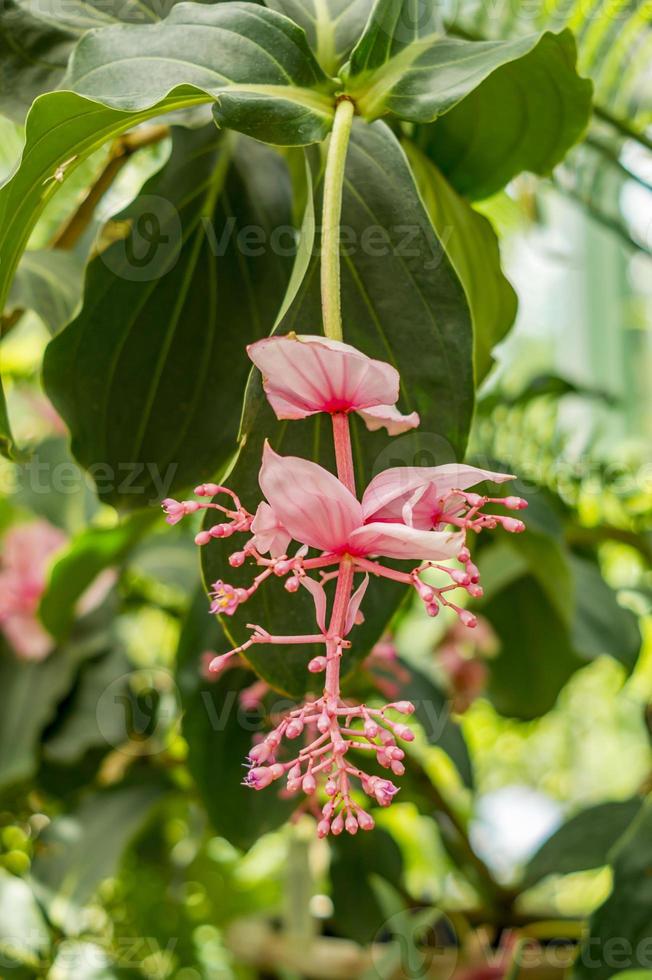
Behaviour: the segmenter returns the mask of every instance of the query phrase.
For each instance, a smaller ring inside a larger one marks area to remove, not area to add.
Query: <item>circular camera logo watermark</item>
[[[412,911],[405,910],[396,913],[385,921],[371,947],[373,969],[379,978],[394,975],[416,980],[436,975],[439,980],[448,980],[454,973],[457,961],[456,932],[450,919],[440,910],[435,907]]]
[[[164,276],[176,265],[183,242],[183,230],[178,211],[168,199],[154,195],[142,195],[134,200],[124,218],[125,235],[100,252],[100,256],[105,265],[118,277],[132,282],[149,282]]]
[[[454,448],[444,437],[438,434],[415,430],[393,438],[375,459],[372,476],[376,476],[387,469],[399,467],[431,467],[458,462]]]
[[[114,679],[101,694],[96,707],[96,718],[99,731],[106,743],[127,755],[138,756],[158,754],[165,748],[165,735],[180,713],[180,698],[172,673],[162,668],[145,668],[124,674]]]

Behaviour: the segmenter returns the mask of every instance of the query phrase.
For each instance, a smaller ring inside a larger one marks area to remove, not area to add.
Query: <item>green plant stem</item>
[[[354,104],[348,99],[341,99],[337,106],[328,148],[324,180],[321,271],[321,290],[324,336],[340,342],[343,338],[341,308],[340,267],[340,227],[345,166],[354,113]]]

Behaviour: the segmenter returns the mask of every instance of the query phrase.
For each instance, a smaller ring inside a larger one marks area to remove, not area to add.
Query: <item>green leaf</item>
[[[587,659],[593,659],[606,653],[619,661],[631,672],[636,664],[641,647],[641,635],[637,619],[634,613],[619,604],[615,593],[603,578],[597,562],[571,554],[570,562],[575,582],[576,607],[573,621],[572,636],[575,647],[580,654]]]
[[[583,110],[576,112],[579,120],[565,149],[577,139],[588,120],[591,84],[578,78],[574,71],[572,36],[547,33],[506,40],[477,42],[442,36],[437,25],[437,5],[431,0],[416,3],[412,0],[377,0],[373,13],[345,71],[347,91],[354,99],[361,114],[368,119],[374,119],[389,112],[414,123],[429,123],[450,110],[476,90],[498,70],[513,63],[517,65],[542,44],[550,49],[545,56],[546,62],[552,60],[551,74],[558,70],[560,62],[568,68],[560,83],[563,94],[568,87],[569,106],[581,101]],[[511,77],[508,84],[519,87],[530,82],[527,63],[523,80],[520,72]],[[554,89],[547,97],[553,99],[555,111],[559,112],[559,94]],[[492,123],[496,115],[496,103],[492,103],[489,117]],[[516,139],[519,131],[512,124],[512,133]]]
[[[388,832],[379,827],[370,832],[360,833],[354,838],[346,834],[332,840],[330,873],[334,908],[334,924],[339,933],[365,946],[376,938],[387,918],[385,911],[374,890],[372,880],[377,877],[397,887],[401,885],[403,862],[399,847]]]
[[[218,4],[178,3],[164,21],[148,25],[118,25],[89,33],[82,38],[72,56],[64,85],[107,106],[138,111],[164,98],[177,85],[191,85],[217,101],[213,111],[220,126],[236,129],[264,141],[286,145],[303,145],[323,140],[332,126],[334,83],[328,79],[314,58],[303,31],[284,16],[250,3],[235,2]]]
[[[31,662],[18,659],[3,642],[0,646],[0,788],[5,788],[30,778],[37,769],[41,733],[54,718],[57,706],[71,688],[79,664],[88,653],[86,647],[73,644],[56,650],[43,662]]]
[[[463,456],[473,403],[472,334],[465,295],[425,212],[404,155],[393,133],[381,122],[372,126],[356,123],[347,161],[342,220],[345,239],[342,267],[344,339],[371,356],[394,363],[402,377],[402,411],[418,410],[422,424],[416,432],[391,441],[383,432],[370,433],[353,418],[353,445],[359,493],[374,474],[392,465],[430,465]],[[279,425],[265,400],[257,373],[248,387],[243,419],[241,451],[228,482],[252,513],[261,495],[258,485],[263,439],[267,436],[276,451],[310,458],[333,468],[330,420],[324,417]],[[304,633],[314,628],[314,608],[309,594],[288,595],[279,579],[269,581],[225,627],[237,646],[249,635],[246,622],[258,623],[276,634]],[[274,646],[248,649],[247,656],[257,672],[277,689],[299,698],[316,679],[304,669],[315,650]],[[366,656],[407,594],[405,587],[384,580],[372,581],[364,601],[365,622],[352,633],[353,650],[346,662],[347,670]],[[312,257],[297,295],[278,329],[282,332],[315,333],[320,322],[319,256]],[[226,559],[236,544],[214,541],[203,549],[204,577],[208,584],[220,578],[236,585],[251,582],[252,568],[232,569]],[[319,210],[320,179],[316,181]],[[305,249],[298,260],[305,263]]]
[[[76,812],[56,817],[39,838],[40,849],[32,865],[34,888],[51,921],[68,933],[77,933],[82,925],[81,913],[84,907],[92,897],[102,880],[115,874],[123,851],[142,826],[162,794],[161,788],[153,785],[140,785],[99,792],[87,797]]]
[[[326,73],[331,75],[335,74],[356,43],[362,32],[372,9],[374,0],[266,0],[266,6],[284,14],[305,30],[306,35],[319,63]]]
[[[54,0],[17,0],[20,7],[38,19],[59,28],[65,28],[76,35],[81,35],[91,29],[104,27],[119,23],[146,24],[158,21],[167,15],[178,0],[69,0],[63,5]]]
[[[432,124],[417,127],[414,139],[458,192],[472,199],[486,198],[506,186],[511,179],[524,170],[546,176],[562,160],[570,147],[582,136],[591,116],[592,84],[578,76],[576,70],[576,46],[571,32],[567,30],[559,34],[545,33],[529,54],[499,68],[449,112]]]
[[[501,714],[527,720],[539,717],[553,707],[559,693],[566,682],[583,663],[573,648],[568,628],[534,576],[527,574],[482,605],[482,614],[488,618],[500,640],[499,654],[489,662],[491,673],[489,691],[494,704]]]
[[[219,134],[212,124],[197,130],[175,130],[172,156],[163,171],[151,179],[118,220],[131,224],[128,240],[116,242],[90,264],[81,314],[47,348],[44,364],[45,389],[71,430],[75,457],[95,475],[101,500],[127,510],[158,502],[176,490],[207,479],[223,466],[235,449],[242,394],[250,364],[244,345],[269,333],[288,282],[293,241],[290,188],[285,165],[276,152],[243,137]]]
[[[10,963],[19,963],[36,968],[49,949],[50,941],[46,923],[32,891],[24,880],[1,870],[0,875],[0,955],[4,967],[9,967]],[[9,972],[14,976],[14,969]]]
[[[620,839],[610,854],[613,871],[613,886],[611,894],[604,904],[592,915],[589,924],[589,933],[581,947],[573,971],[574,980],[606,980],[626,970],[643,969],[650,965],[650,938],[652,931],[652,798],[648,798],[635,821]]]
[[[74,38],[71,33],[52,24],[46,24],[16,3],[11,0],[5,0],[0,11],[0,62],[2,66],[0,78],[0,113],[21,124],[33,100],[43,92],[57,87],[63,77]]]
[[[28,251],[23,254],[10,290],[5,314],[22,309],[31,309],[36,313],[51,332],[55,333],[71,319],[81,299],[83,283],[84,261],[76,253],[53,249],[49,250]]]
[[[406,139],[404,146],[428,214],[454,268],[464,287],[473,320],[475,373],[478,384],[492,367],[492,350],[504,337],[514,322],[517,310],[516,293],[502,271],[497,238],[489,221],[473,209],[451,186],[438,170],[410,141]]]
[[[209,615],[204,594],[199,592],[184,623],[177,655],[177,676],[184,712],[182,727],[188,746],[188,765],[215,830],[238,847],[248,850],[262,834],[275,829],[285,822],[296,807],[296,800],[280,799],[277,786],[258,792],[242,785],[245,763],[256,733],[268,729],[266,711],[247,711],[240,705],[239,694],[257,680],[254,674],[243,669],[230,669],[216,680],[206,681],[201,674],[201,654],[208,650],[222,652],[230,647],[217,620]],[[287,702],[280,704],[277,700],[274,706],[278,711],[290,706]]]
[[[74,622],[78,601],[100,573],[110,567],[119,564],[136,545],[140,539],[159,515],[150,511],[130,518],[111,528],[87,528],[71,541],[65,552],[55,563],[51,571],[47,587],[41,599],[39,611],[41,620],[51,634],[59,639],[66,635]]]
[[[577,814],[564,824],[547,839],[529,861],[525,870],[524,887],[528,888],[550,874],[564,875],[600,867],[607,862],[607,854],[640,812],[642,805],[640,796],[625,801],[601,803]]]
[[[65,712],[60,711],[54,728],[49,730],[47,739],[44,744],[44,756],[48,763],[70,766],[74,763],[79,763],[90,749],[97,748],[107,751],[126,745],[132,733],[129,728],[129,716],[124,707],[133,700],[130,696],[129,682],[132,666],[121,648],[117,647],[102,654],[97,658],[82,666],[71,697],[65,705]]]
[[[13,436],[7,410],[6,400],[3,387],[0,380],[0,453],[7,458],[15,462],[20,462],[24,461],[28,458],[28,454],[18,449]]]
[[[411,701],[415,707],[414,717],[422,727],[429,743],[437,746],[449,755],[466,785],[472,788],[474,780],[472,764],[461,727],[451,718],[451,708],[450,701],[442,690],[424,674],[416,670],[412,666],[404,665],[411,675],[410,681],[406,684],[401,684],[398,699]]]

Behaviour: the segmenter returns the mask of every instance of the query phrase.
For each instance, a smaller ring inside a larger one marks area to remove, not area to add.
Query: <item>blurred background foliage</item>
[[[371,697],[396,688],[439,710],[416,712],[419,734],[398,803],[377,815],[378,830],[364,839],[315,842],[309,819],[287,826],[287,802],[238,788],[242,761],[252,737],[279,704],[244,668],[210,681],[202,675],[202,653],[221,648],[220,628],[206,616],[191,528],[168,528],[150,511],[120,523],[69,453],[65,428],[41,391],[39,373],[45,345],[79,307],[84,261],[117,230],[107,223],[169,159],[169,138],[124,154],[83,235],[53,261],[50,248],[117,151],[96,153],[66,181],[37,225],[4,316],[0,350],[18,442],[34,448],[32,459],[18,467],[0,459],[0,526],[6,541],[14,528],[44,520],[61,533],[42,567],[41,617],[57,645],[45,660],[30,659],[5,636],[0,662],[0,944],[2,976],[90,979],[128,977],[222,980],[260,976],[403,976],[387,939],[399,936],[414,949],[425,936],[458,959],[457,976],[482,977],[490,948],[496,976],[511,975],[516,941],[541,943],[532,973],[568,969],[587,923],[596,936],[651,936],[652,811],[644,802],[652,775],[652,387],[652,257],[651,29],[649,4],[581,0],[536,4],[458,2],[443,11],[449,30],[476,39],[570,25],[578,38],[581,70],[596,83],[596,109],[587,136],[547,181],[525,175],[476,205],[499,234],[503,265],[520,298],[516,326],[495,353],[497,364],[480,390],[469,456],[520,474],[516,491],[529,499],[528,536],[486,544],[478,556],[485,583],[480,637],[470,639],[446,619],[428,620],[416,606],[400,610],[389,635],[350,682]],[[29,4],[17,3],[0,23],[4,80],[35,29]],[[22,118],[0,120],[0,167],[8,176],[22,148]],[[73,37],[53,28],[45,43],[64,62]],[[549,966],[550,952],[567,943],[567,961]],[[447,960],[433,974],[450,976],[456,965]],[[606,976],[640,965],[623,961]]]

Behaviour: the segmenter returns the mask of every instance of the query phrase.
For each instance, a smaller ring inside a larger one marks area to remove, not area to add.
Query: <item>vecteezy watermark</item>
[[[8,495],[17,490],[34,496],[61,495],[72,495],[87,491],[104,497],[133,495],[139,497],[138,504],[145,506],[158,505],[169,493],[178,471],[179,464],[173,461],[163,467],[156,463],[148,461],[107,463],[102,462],[90,463],[84,471],[71,460],[52,460],[37,453],[15,471],[0,470],[0,493]]]

